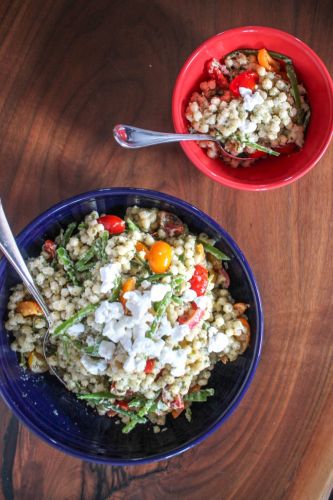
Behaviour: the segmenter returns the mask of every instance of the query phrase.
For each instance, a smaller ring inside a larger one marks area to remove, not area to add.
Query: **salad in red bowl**
[[[303,147],[306,129],[311,113],[305,88],[299,81],[291,57],[262,48],[258,49],[245,48],[232,51],[220,59],[210,57],[205,66],[205,73],[198,89],[193,92],[187,105],[185,114],[190,132],[209,134],[220,141],[202,141],[198,144],[207,151],[208,158],[221,158],[232,167],[246,167],[258,160],[268,156],[277,157],[298,151]]]

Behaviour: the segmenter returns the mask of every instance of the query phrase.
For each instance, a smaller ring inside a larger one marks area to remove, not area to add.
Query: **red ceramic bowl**
[[[197,168],[214,180],[229,187],[245,190],[268,190],[289,184],[307,173],[321,158],[328,146],[333,132],[333,86],[331,78],[325,66],[319,57],[304,43],[288,33],[272,28],[257,26],[250,26],[232,29],[219,34],[207,40],[192,53],[185,63],[176,81],[172,99],[172,110],[174,126],[177,133],[188,133],[188,123],[185,117],[185,110],[189,99],[193,91],[197,90],[200,82],[204,79],[204,65],[212,56],[219,59],[224,55],[238,48],[265,48],[285,54],[292,58],[300,82],[304,83],[307,90],[312,114],[306,135],[304,146],[300,152],[287,156],[259,160],[252,166],[248,168],[233,168],[225,164],[219,159],[210,159],[203,150],[194,142],[187,142],[181,143],[184,152]]]

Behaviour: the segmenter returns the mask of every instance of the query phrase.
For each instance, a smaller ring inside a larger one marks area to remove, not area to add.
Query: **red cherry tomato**
[[[231,81],[230,85],[230,89],[234,96],[238,97],[240,96],[239,89],[241,87],[249,88],[249,89],[253,90],[258,82],[259,81],[259,77],[257,73],[254,71],[248,70],[239,74]]]
[[[248,158],[253,158],[253,159],[257,158],[261,158],[267,156],[267,153],[264,152],[259,150],[257,150],[252,153],[246,153],[246,154]]]
[[[148,374],[152,373],[155,366],[155,359],[147,359],[146,364],[144,371],[147,375]]]
[[[192,329],[200,322],[204,315],[205,311],[199,308],[198,307],[195,302],[191,302],[191,308],[178,318],[178,323],[180,324],[184,324],[188,325],[189,328]]]
[[[50,255],[50,257],[54,258],[56,254],[56,248],[57,246],[54,241],[50,240],[46,240],[44,243],[43,247],[44,251]]]
[[[107,215],[100,217],[97,221],[98,223],[103,225],[105,229],[106,230],[111,234],[120,234],[124,232],[125,230],[125,221],[120,218],[120,217],[113,215]]]
[[[206,268],[200,265],[196,265],[194,273],[192,277],[189,281],[191,286],[189,287],[196,292],[197,296],[203,296],[206,291],[208,283],[208,272]]]
[[[296,151],[297,147],[295,143],[287,143],[287,144],[273,148],[274,150],[275,151],[280,153],[281,154],[286,154],[284,155],[290,154]]]
[[[223,75],[221,67],[221,65],[217,59],[213,58],[207,62],[207,71],[210,77],[211,77],[216,81],[217,87],[222,88],[228,88],[228,82],[227,78]]]

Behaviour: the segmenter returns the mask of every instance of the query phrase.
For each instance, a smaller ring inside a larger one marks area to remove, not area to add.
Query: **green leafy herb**
[[[53,336],[55,336],[64,335],[69,328],[75,324],[79,322],[84,318],[96,310],[99,304],[90,304],[81,309],[74,315],[56,327],[54,331]]]
[[[117,397],[116,395],[111,393],[111,392],[102,391],[102,392],[91,393],[83,394],[79,394],[78,393],[77,398],[81,400],[92,401],[96,403],[100,403],[103,401],[110,399],[116,399]]]
[[[57,255],[59,263],[62,264],[65,270],[68,277],[74,285],[78,284],[77,278],[76,277],[74,264],[69,255],[67,251],[64,247],[60,247],[55,251],[57,251]]]
[[[275,151],[270,148],[263,146],[254,142],[249,141],[245,140],[246,141],[242,141],[243,144],[252,148],[266,153],[273,156],[280,156],[280,153],[279,153]]]
[[[184,398],[185,400],[195,402],[206,402],[208,397],[214,395],[214,389],[202,389],[201,391],[188,393]]]
[[[100,261],[104,262],[107,260],[106,247],[109,237],[109,232],[105,230],[96,240],[93,245],[93,247],[95,254]]]
[[[127,229],[130,231],[140,231],[140,229],[131,219],[127,219],[126,221]]]
[[[69,224],[63,234],[62,239],[61,246],[66,247],[72,235],[76,228],[77,224],[77,223],[74,222]]]
[[[227,261],[231,259],[225,254],[221,251],[215,247],[202,240],[199,240],[202,245],[203,245],[204,249],[207,253],[209,253],[218,259],[221,260]]]
[[[170,291],[169,290],[161,301],[156,303],[156,314],[153,321],[152,322],[149,330],[147,331],[146,336],[151,338],[152,336],[157,330],[161,320],[165,313],[167,308],[169,305],[171,301],[172,297],[172,292]]]
[[[79,231],[80,230],[83,230],[88,228],[88,224],[84,223],[85,222],[81,222],[78,226]]]

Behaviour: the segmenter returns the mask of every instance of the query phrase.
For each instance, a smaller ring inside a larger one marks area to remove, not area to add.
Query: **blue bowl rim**
[[[258,337],[254,354],[250,368],[241,386],[230,403],[227,411],[214,425],[189,442],[165,453],[156,454],[147,458],[129,459],[111,459],[103,457],[88,456],[52,439],[28,420],[25,416],[12,402],[10,396],[0,384],[0,394],[9,408],[15,415],[28,429],[45,442],[55,448],[76,458],[90,462],[108,465],[125,466],[149,463],[168,459],[181,454],[200,443],[210,436],[228,419],[238,406],[245,395],[254,376],[261,354],[263,338],[264,322],[262,303],[256,281],[252,271],[244,255],[232,237],[211,217],[193,205],[174,196],[157,191],[141,188],[133,188],[121,187],[119,188],[103,188],[82,193],[66,199],[57,203],[32,220],[28,225],[23,228],[15,239],[19,245],[33,226],[41,222],[50,215],[54,215],[65,207],[85,201],[90,198],[98,198],[107,195],[138,195],[149,196],[168,203],[182,206],[211,225],[223,238],[234,251],[243,263],[251,285],[258,313]],[[0,261],[0,284],[2,281],[4,273],[8,264],[4,256]]]

